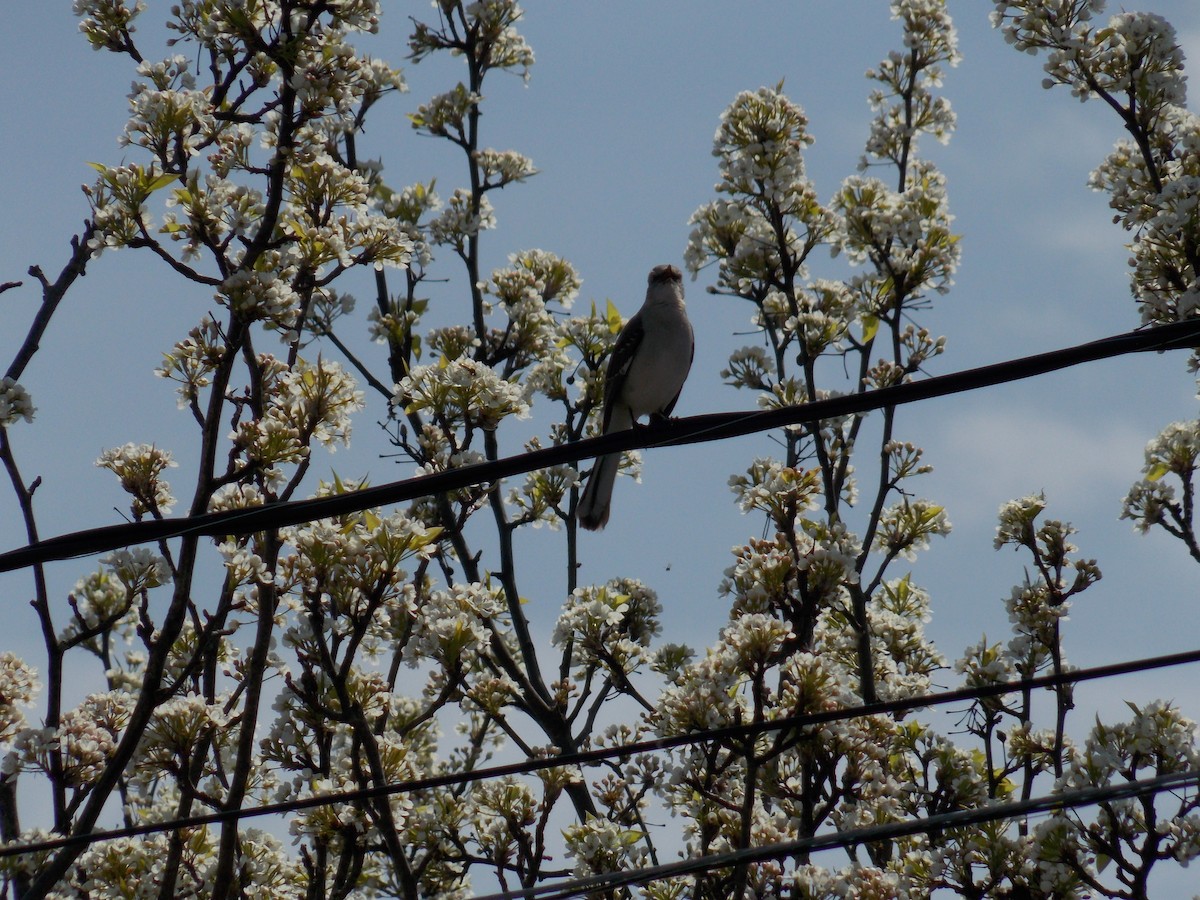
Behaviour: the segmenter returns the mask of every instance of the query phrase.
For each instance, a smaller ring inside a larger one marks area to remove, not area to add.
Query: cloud
[[[1148,434],[1135,423],[1112,419],[1101,420],[1084,415],[1074,419],[1043,409],[1032,396],[1029,404],[974,403],[942,418],[943,425],[926,433],[927,458],[935,465],[930,494],[953,499],[953,519],[961,524],[982,519],[990,526],[1000,504],[1012,498],[1044,490],[1060,517],[1068,518],[1101,505],[1113,517],[1126,485],[1137,478]]]

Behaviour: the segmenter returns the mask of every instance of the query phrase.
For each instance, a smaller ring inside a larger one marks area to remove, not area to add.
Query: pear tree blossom
[[[911,379],[929,359],[943,352],[944,340],[917,334],[905,319],[930,291],[945,292],[959,257],[941,175],[916,155],[917,137],[924,132],[946,141],[955,121],[946,101],[932,92],[941,82],[943,66],[957,63],[956,37],[944,7],[937,3],[895,3],[892,12],[904,27],[906,52],[895,51],[867,76],[879,85],[869,99],[875,114],[863,169],[892,169],[898,190],[892,191],[876,176],[851,175],[826,205],[804,171],[803,150],[813,142],[803,110],[776,88],[741,94],[725,112],[713,145],[721,170],[717,200],[695,212],[687,259],[694,273],[716,261],[719,291],[753,304],[752,323],[762,336],[762,345],[736,351],[725,374],[731,384],[758,392],[761,406],[787,405]],[[880,471],[869,511],[859,534],[849,531],[849,509],[857,504],[860,485],[853,460],[864,416],[788,430],[783,472],[802,473],[808,497],[785,503],[777,485],[766,483],[755,492],[771,499],[770,517],[782,540],[793,548],[794,565],[809,568],[800,555],[801,535],[844,534],[857,548],[833,594],[805,601],[797,622],[802,644],[808,644],[823,607],[841,607],[860,636],[863,697],[875,697],[867,608],[893,558],[908,557],[932,535],[949,533],[943,509],[925,500],[910,500],[899,485],[917,470]],[[865,269],[840,282],[808,278],[808,258],[821,245]],[[833,386],[831,362],[858,375],[846,386]],[[894,411],[884,410],[883,445],[894,443]],[[892,357],[876,362],[871,356],[886,346]],[[869,571],[870,548],[883,554]],[[888,497],[905,498],[889,506]]]
[[[11,377],[5,376],[0,382],[0,425],[6,427],[20,420],[27,422],[32,422],[36,411],[28,391],[24,388]]]
[[[940,734],[919,711],[849,715],[862,704],[917,698],[946,683],[951,666],[925,630],[939,603],[905,568],[951,528],[949,506],[919,491],[932,465],[894,407],[782,428],[776,455],[751,457],[729,480],[737,513],[755,518],[714,592],[729,608],[705,648],[673,643],[656,585],[626,575],[582,584],[575,510],[586,461],[283,527],[203,538],[192,532],[81,562],[65,598],[34,567],[32,612],[43,638],[36,654],[0,653],[0,839],[12,845],[283,803],[299,806],[266,826],[246,818],[21,853],[0,860],[5,896],[462,897],[739,851],[1190,770],[1200,765],[1196,725],[1169,702],[1132,706],[1129,721],[1076,727],[1071,686],[1057,684],[1047,705],[1030,687],[970,703],[958,732]],[[90,264],[119,266],[132,252],[157,262],[205,301],[205,310],[164,347],[159,368],[196,443],[167,449],[143,434],[100,453],[97,478],[114,476],[134,521],[265,508],[307,496],[344,497],[369,486],[365,476],[329,471],[333,450],[372,438],[412,476],[443,472],[596,435],[609,356],[624,319],[613,303],[580,301],[584,274],[550,248],[508,248],[491,272],[480,261],[503,237],[507,194],[539,174],[534,159],[490,140],[491,78],[533,75],[535,60],[515,0],[438,0],[406,23],[378,0],[185,0],[167,10],[128,0],[75,0],[86,43],[129,60],[131,83],[118,160],[93,163],[86,222],[59,283],[38,275],[48,309]],[[863,154],[840,185],[817,185],[804,157],[818,136],[782,84],[741,90],[720,117],[712,146],[719,181],[693,215],[684,258],[694,274],[711,267],[717,295],[745,304],[754,340],[731,351],[721,376],[767,410],[909,383],[925,375],[948,346],[921,321],[932,300],[951,291],[960,255],[945,175],[919,153],[922,138],[948,142],[957,124],[942,82],[960,57],[945,0],[893,0],[898,46],[867,73],[870,122]],[[635,889],[645,898],[1016,896],[1144,896],[1151,868],[1200,854],[1196,790],[1025,820],[957,826],[846,846],[843,856],[790,853],[651,882]],[[1129,134],[1091,176],[1130,235],[1132,289],[1147,323],[1192,316],[1198,282],[1198,130],[1185,105],[1182,54],[1169,24],[1152,14],[1121,13],[1102,24],[1100,0],[995,0],[993,21],[1016,48],[1044,55],[1047,81],[1112,108]],[[1101,576],[1039,494],[1002,506],[994,548],[1017,554],[1026,574],[1002,599],[1012,634],[966,647],[952,669],[967,687],[1072,672],[1065,652],[1071,607]],[[1152,442],[1123,512],[1140,531],[1164,528],[1200,560],[1192,517],[1197,425],[1176,422]],[[37,482],[24,479],[18,459],[36,426],[21,354],[0,384],[0,455],[30,541],[38,538]],[[367,123],[405,114],[413,130],[456,166],[452,179],[385,167]],[[408,28],[408,62],[441,64],[448,81],[400,110],[404,74],[361,48],[395,21]],[[587,767],[559,755],[693,735],[667,752],[627,752]],[[548,761],[537,773],[471,778],[503,755]],[[165,56],[142,37],[168,30]],[[624,454],[621,471],[637,477],[639,454]],[[67,678],[80,670],[93,680],[72,692]]]

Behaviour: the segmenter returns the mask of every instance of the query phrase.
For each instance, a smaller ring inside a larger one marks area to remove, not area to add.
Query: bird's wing
[[[627,321],[619,333],[608,362],[606,373],[602,427],[603,434],[608,432],[614,406],[623,393],[627,375],[644,337],[644,328],[640,311]]]
[[[694,360],[695,342],[694,344],[694,336],[691,343],[691,348],[687,368],[681,381],[679,389],[669,403],[665,405],[659,414],[664,419],[669,418],[681,395],[683,384]],[[691,331],[691,327],[689,322],[689,331]]]

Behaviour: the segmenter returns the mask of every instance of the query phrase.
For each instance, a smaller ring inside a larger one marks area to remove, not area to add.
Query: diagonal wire
[[[106,526],[50,538],[0,554],[0,573],[48,561],[74,558],[132,545],[190,535],[222,537],[278,528],[449,492],[519,474],[615,452],[722,440],[757,432],[891,407],[1020,380],[1088,362],[1139,352],[1200,347],[1200,318],[1124,333],[1088,343],[918,381],[770,410],[704,414],[633,429],[338,495],[189,517],[142,521]]]
[[[734,725],[552,757],[533,759],[466,772],[447,773],[418,779],[243,808],[221,810],[206,814],[113,829],[61,836],[40,841],[0,846],[0,859],[114,840],[267,816],[290,813],[337,804],[350,803],[516,775],[524,775],[551,768],[586,765],[710,741],[751,738],[764,734],[870,715],[892,715],[917,709],[1003,695],[1019,691],[1073,684],[1168,667],[1200,662],[1200,649],[1190,651],[1122,662],[1013,681],[1006,681],[871,704],[790,716],[767,722]]]
[[[1142,797],[1197,786],[1200,782],[1200,770],[1193,769],[1125,783],[1072,790],[1027,800],[1002,803],[883,824],[702,856],[650,867],[580,877],[556,884],[536,886],[476,897],[481,900],[562,900],[583,894],[674,878],[699,875],[718,869],[771,861],[808,853],[1009,819],[1094,805],[1110,801]]]

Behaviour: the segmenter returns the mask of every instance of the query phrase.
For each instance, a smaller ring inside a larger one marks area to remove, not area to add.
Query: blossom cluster
[[[212,48],[225,60],[248,52],[259,88],[274,86],[278,95],[255,108],[258,92],[249,89],[236,97],[237,108],[226,108],[228,86],[200,88],[185,55],[140,63],[130,98],[131,114],[123,140],[149,153],[150,165],[97,166],[101,178],[87,190],[94,216],[93,249],[150,246],[168,254],[155,232],[180,245],[180,270],[217,288],[217,300],[249,320],[265,320],[292,339],[313,280],[354,265],[406,265],[412,243],[396,218],[372,208],[368,176],[330,150],[331,143],[384,93],[404,88],[399,73],[359,54],[349,41],[354,31],[375,29],[376,3],[341,4],[326,10],[329,22],[307,13],[292,16],[299,35],[287,51],[242,29],[275,29],[278,12],[274,4],[259,4],[249,15],[215,2],[178,6],[172,26],[187,39]],[[266,193],[241,177],[273,167],[283,175]],[[164,215],[156,227],[147,203],[153,195],[168,188]],[[114,49],[132,49],[110,35],[99,42]],[[205,262],[215,263],[219,278],[202,273]]]
[[[902,21],[905,35],[904,51],[895,50],[874,69],[868,71],[867,76],[881,85],[869,98],[875,116],[860,167],[866,168],[873,160],[885,160],[896,166],[902,166],[912,149],[912,140],[915,133],[930,134],[942,143],[948,142],[957,121],[947,99],[931,91],[942,84],[942,64],[955,65],[960,61],[955,31],[944,3],[934,0],[910,1],[891,5],[893,17]]]
[[[905,382],[944,349],[944,340],[905,320],[929,292],[947,292],[958,261],[957,237],[952,233],[944,176],[915,154],[921,133],[946,141],[955,124],[948,102],[935,94],[945,66],[957,63],[956,37],[944,4],[935,0],[900,0],[891,7],[904,32],[904,50],[894,52],[867,75],[876,85],[869,99],[874,116],[864,167],[890,167],[898,177],[893,189],[875,172],[847,177],[828,204],[822,204],[806,174],[803,152],[813,142],[803,110],[775,87],[740,93],[724,112],[713,144],[721,175],[715,200],[696,211],[685,259],[694,273],[713,260],[718,264],[717,291],[752,303],[752,323],[762,343],[735,351],[722,375],[731,384],[756,391],[760,407],[775,409]],[[918,612],[919,588],[883,575],[896,559],[912,560],[936,536],[950,532],[944,507],[913,495],[904,481],[930,471],[917,447],[891,438],[893,411],[888,410],[880,459],[885,470],[871,516],[856,530],[849,510],[860,500],[855,461],[863,415],[852,415],[792,426],[785,431],[783,458],[756,460],[747,473],[729,480],[742,510],[764,512],[776,535],[739,547],[721,589],[732,598],[734,616],[772,614],[793,625],[798,648],[825,639],[869,680],[895,678],[897,691],[918,689],[940,658],[919,629],[905,623]],[[863,269],[842,281],[809,277],[808,260],[821,244]],[[848,385],[828,386],[834,368],[858,370]],[[832,637],[839,628],[871,635],[866,644]],[[876,345],[890,348],[890,356],[870,358]]]
[[[711,259],[718,260],[717,284],[737,295],[748,295],[765,282],[771,283],[770,271],[780,268],[794,276],[801,273],[804,260],[813,247],[826,239],[836,227],[833,217],[818,201],[815,189],[805,173],[802,152],[812,141],[802,109],[777,89],[763,87],[755,92],[742,92],[724,112],[714,140],[713,154],[720,162],[721,180],[716,187],[720,198],[698,209],[691,218],[692,230],[684,259],[694,273]]]
[[[869,308],[876,315],[892,311],[888,306],[905,300],[907,296],[931,289],[943,294],[949,290],[959,257],[957,238],[950,231],[951,215],[948,210],[944,177],[925,161],[911,163],[910,183],[903,192],[890,191],[878,178],[853,176],[845,181],[834,202],[845,223],[845,238],[841,246],[853,262],[870,262],[878,269],[889,272],[899,284],[895,296],[874,295]]]
[[[0,743],[10,744],[14,737],[26,722],[23,708],[31,704],[36,691],[36,671],[10,651],[0,652]],[[4,774],[9,774],[7,763]]]
[[[110,470],[119,478],[123,489],[133,497],[132,508],[135,516],[139,517],[149,512],[160,514],[169,513],[174,502],[169,483],[160,476],[168,468],[177,466],[170,453],[150,445],[136,445],[132,443],[105,451],[96,462],[97,466]]]
[[[0,427],[6,427],[22,419],[26,422],[32,422],[36,411],[28,391],[11,377],[5,376],[0,379]]]
[[[1200,799],[1191,789],[1179,793],[1141,796],[1105,802],[1091,822],[1062,810],[1037,825],[1032,835],[1030,851],[1037,869],[1030,879],[1040,888],[1064,896],[1077,891],[1083,883],[1100,884],[1103,875],[1122,885],[1145,880],[1155,859],[1174,859],[1185,866],[1200,854]],[[1200,762],[1197,726],[1170,703],[1155,701],[1143,706],[1129,704],[1134,716],[1129,721],[1110,726],[1098,721],[1083,746],[1072,750],[1069,765],[1055,787],[1065,792],[1113,785],[1194,770]],[[1109,871],[1101,860],[1113,861]]]
[[[1200,431],[1197,422],[1176,422],[1168,426],[1146,446],[1142,480],[1134,484],[1125,498],[1122,517],[1133,520],[1136,528],[1144,533],[1156,525],[1163,527],[1177,537],[1185,539],[1192,531],[1190,504],[1181,504],[1177,498],[1175,485],[1164,479],[1170,474],[1180,482],[1186,494],[1191,493],[1197,461],[1200,456]]]
[[[1091,187],[1108,193],[1117,220],[1131,235],[1131,286],[1145,323],[1162,324],[1195,316],[1200,297],[1197,202],[1200,191],[1200,119],[1187,109],[1183,51],[1174,29],[1162,16],[1148,12],[1120,12],[1101,24],[1102,0],[1058,0],[1048,3],[1025,0],[994,0],[993,23],[1017,49],[1045,54],[1046,88],[1064,84],[1082,101],[1100,97],[1117,112],[1131,138],[1118,142],[1109,157],[1091,174]]]
[[[633,579],[618,579],[600,587],[577,588],[568,599],[557,621],[552,637],[553,644],[567,650],[573,663],[581,670],[598,667],[617,669],[623,677],[630,675],[646,661],[651,640],[660,632],[659,617],[661,606],[654,591]]]
[[[529,406],[520,387],[499,376],[492,368],[471,358],[462,356],[433,365],[416,367],[396,386],[393,401],[407,412],[428,411],[451,427],[467,425],[493,431],[503,419],[512,416],[523,418],[529,415]]]

